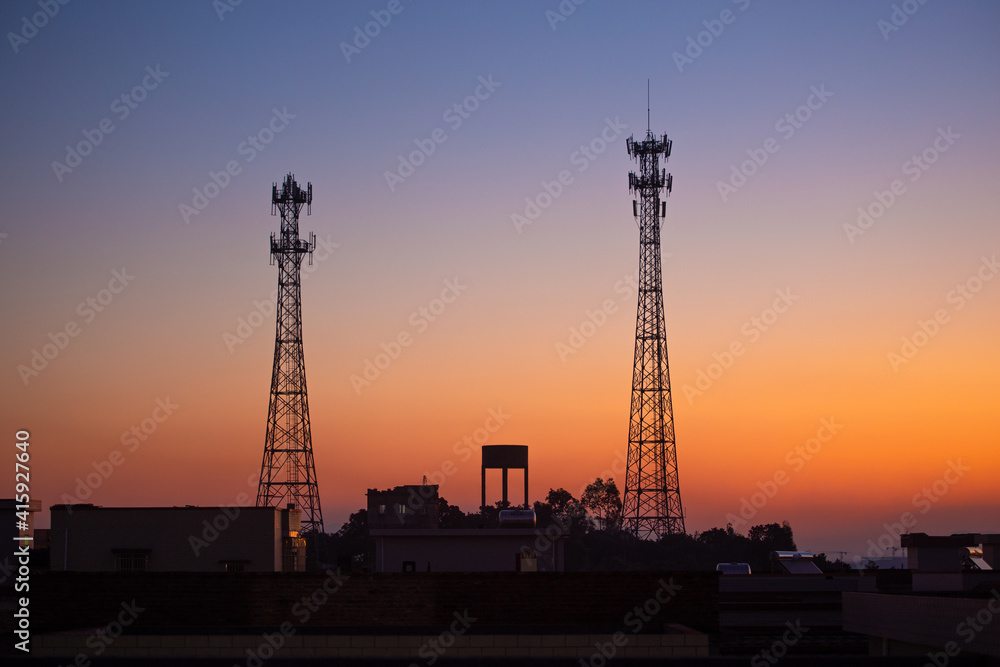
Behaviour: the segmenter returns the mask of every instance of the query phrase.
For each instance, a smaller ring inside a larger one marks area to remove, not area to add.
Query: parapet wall
[[[124,604],[140,608],[124,633],[232,633],[239,630],[262,631],[289,622],[300,632],[369,632],[377,634],[438,632],[454,623],[457,614],[476,618],[468,633],[626,632],[630,634],[663,632],[664,624],[677,623],[702,632],[718,631],[718,585],[716,573],[682,572],[532,573],[432,573],[390,574],[256,573],[236,575],[189,573],[156,573],[134,574],[53,572],[36,574],[32,581],[32,616],[36,633],[104,627],[120,616]]]

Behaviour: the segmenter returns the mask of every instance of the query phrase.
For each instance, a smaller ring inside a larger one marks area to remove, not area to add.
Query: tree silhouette
[[[566,514],[573,513],[574,510],[578,510],[578,501],[573,497],[571,493],[563,488],[557,489],[550,489],[546,497],[546,501],[551,508],[552,512],[556,514]]]
[[[771,571],[770,552],[797,550],[789,522],[760,524],[751,527],[746,535],[737,532],[730,523],[724,528],[715,527],[695,535],[681,534],[665,535],[658,540],[641,540],[621,530],[621,496],[614,479],[597,479],[587,486],[580,501],[564,489],[550,489],[544,502],[534,502],[538,530],[563,540],[566,571],[669,570],[715,570],[717,563],[748,562],[755,573]],[[352,514],[336,534],[322,536],[322,562],[337,563],[343,568],[368,570],[374,544],[368,533],[366,509]],[[481,511],[466,513],[441,497],[439,507],[440,529],[477,528],[497,528],[502,501],[488,506]],[[817,558],[829,572],[846,564],[826,562],[826,558]]]
[[[587,486],[580,501],[581,505],[597,519],[599,530],[617,531],[621,524],[622,502],[620,493],[613,479],[609,478],[606,482],[601,478],[597,478],[593,483]]]

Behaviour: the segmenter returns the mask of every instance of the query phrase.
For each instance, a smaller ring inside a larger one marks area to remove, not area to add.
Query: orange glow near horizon
[[[624,490],[635,330],[638,239],[628,185],[627,137],[668,133],[673,184],[661,233],[663,293],[681,496],[688,532],[788,520],[803,549],[862,551],[904,512],[917,512],[917,531],[1000,533],[1000,347],[1000,242],[996,198],[1000,127],[998,80],[1000,4],[921,4],[920,15],[885,40],[875,23],[890,10],[865,3],[755,3],[695,61],[680,68],[672,58],[710,18],[702,3],[646,3],[642,20],[620,3],[589,3],[555,31],[535,2],[418,4],[350,61],[337,45],[370,19],[369,8],[338,1],[291,13],[280,3],[245,3],[222,24],[202,2],[180,12],[172,3],[101,3],[61,14],[16,56],[0,60],[6,89],[4,219],[0,229],[1,433],[32,432],[31,491],[45,506],[77,500],[108,506],[211,505],[255,500],[263,450],[274,349],[276,268],[268,265],[272,184],[290,172],[313,188],[312,214],[300,217],[300,232],[321,242],[302,279],[303,335],[314,453],[326,530],[335,532],[365,501],[365,490],[434,480],[450,461],[440,494],[469,513],[479,507],[481,444],[528,444],[532,501],[561,486],[578,496],[594,478],[612,476]],[[53,173],[68,144],[81,141],[143,70],[158,63],[171,74],[70,173]],[[268,123],[277,107],[295,117],[251,162],[236,148]],[[456,128],[443,115],[476,90],[481,76],[501,84]],[[791,136],[775,128],[819,87],[832,93]],[[183,212],[210,183],[220,188],[194,216]],[[935,158],[916,180],[903,167],[927,153]],[[448,136],[429,155],[417,150],[438,127]],[[390,176],[414,153],[421,161],[401,183]],[[231,160],[241,169],[222,187],[212,181]],[[763,165],[750,159],[770,137],[778,143]],[[450,283],[461,285],[453,302],[431,307]],[[121,291],[108,292],[115,271],[133,276]],[[859,209],[883,212],[858,229]]]
[[[750,348],[700,395],[686,393],[713,356],[693,365],[673,348],[672,376],[681,490],[690,532],[705,530],[746,515],[746,500],[768,499],[738,530],[763,522],[789,520],[801,537],[815,543],[811,518],[833,513],[839,517],[896,516],[907,510],[918,516],[927,503],[913,501],[942,478],[953,462],[969,469],[941,495],[935,493],[928,517],[989,516],[968,508],[993,506],[998,500],[995,482],[999,461],[982,398],[992,379],[974,371],[975,358],[993,351],[969,345],[961,358],[935,359],[930,349],[901,384],[884,359],[872,356],[849,371],[832,360],[815,360],[778,341]],[[363,507],[365,490],[428,480],[441,483],[441,496],[471,512],[479,503],[479,444],[529,444],[531,501],[542,500],[549,488],[565,487],[577,496],[593,478],[612,476],[624,488],[631,315],[621,314],[612,333],[626,363],[613,364],[599,355],[611,342],[596,336],[567,365],[539,353],[536,378],[505,377],[503,364],[487,362],[475,369],[440,365],[440,349],[455,341],[427,339],[394,362],[375,382],[356,393],[342,370],[339,378],[322,372],[327,351],[307,355],[314,446],[327,530],[336,530],[350,512]],[[74,499],[105,505],[227,504],[255,498],[266,413],[268,326],[253,340],[256,362],[238,358],[231,378],[222,368],[214,380],[178,393],[131,389],[125,394],[105,384],[78,398],[53,421],[31,430],[36,453],[46,505]],[[115,448],[123,453],[125,461],[84,498],[78,494],[79,481],[101,470]],[[128,436],[131,426],[151,425],[158,398],[176,406],[172,414],[141,442]],[[112,396],[120,402],[120,419],[99,418],[96,408]],[[936,398],[926,387],[947,386],[958,365],[967,381]],[[491,501],[500,498],[499,477],[491,474],[488,484]],[[520,500],[520,476],[511,475],[511,499]],[[160,383],[174,375],[169,363],[162,368]],[[26,410],[26,421],[40,421],[43,413]],[[76,394],[69,383],[51,389]]]

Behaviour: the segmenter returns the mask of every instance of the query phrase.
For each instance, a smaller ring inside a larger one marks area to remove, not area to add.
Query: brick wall
[[[458,637],[446,648],[440,647],[440,635],[294,635],[275,641],[281,645],[273,654],[276,658],[406,658],[430,665],[430,658],[582,658],[590,664],[606,664],[606,660],[597,651],[601,649],[617,658],[671,658],[708,656],[710,651],[709,636],[698,633],[670,633],[657,635],[641,634],[615,640],[611,634],[549,635],[466,635]],[[266,660],[272,656],[260,635],[221,636],[217,635],[121,636],[102,651],[101,657],[129,659],[164,657],[175,658],[227,658],[249,664],[251,655]],[[35,640],[32,653],[36,657],[62,657],[65,663],[80,654],[92,659],[94,652],[80,632],[41,636]]]
[[[667,572],[558,573],[437,573],[352,575],[330,596],[322,588],[335,589],[336,582],[323,573],[217,575],[200,573],[152,573],[129,575],[101,573],[48,572],[35,574],[32,581],[32,615],[37,633],[106,626],[117,617],[124,602],[135,601],[143,610],[125,632],[230,633],[249,628],[251,633],[290,621],[302,632],[344,629],[388,634],[394,627],[403,633],[439,632],[454,620],[454,613],[466,611],[477,619],[470,633],[526,632],[531,633],[631,631],[639,622],[634,608],[659,609],[655,616],[641,623],[641,632],[662,633],[664,623],[676,623],[705,632],[718,631],[718,585],[715,573]],[[655,601],[657,590],[662,600],[668,593],[660,582],[672,583],[680,587],[665,605]],[[304,619],[303,597],[318,603],[330,598]]]

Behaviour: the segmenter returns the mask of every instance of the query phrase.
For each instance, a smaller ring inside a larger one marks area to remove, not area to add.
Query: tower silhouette
[[[283,507],[291,503],[302,511],[302,532],[323,532],[323,522],[313,455],[306,383],[302,333],[300,269],[304,254],[308,254],[311,265],[316,236],[311,233],[308,241],[299,238],[299,212],[304,204],[311,215],[312,188],[310,183],[305,191],[301,189],[292,174],[288,174],[279,190],[277,183],[272,186],[272,215],[279,211],[281,216],[280,233],[271,235],[271,265],[277,262],[279,269],[276,316],[276,335],[266,438],[257,501],[257,507]]]
[[[636,333],[625,491],[623,501],[623,524],[629,532],[644,539],[685,532],[679,486],[663,306],[660,237],[661,218],[665,216],[665,201],[660,200],[661,190],[665,199],[672,189],[672,176],[659,166],[660,156],[666,162],[670,155],[672,142],[664,135],[657,139],[648,128],[645,139],[637,143],[631,136],[626,142],[628,153],[638,163],[639,173],[629,172],[629,190],[638,195],[638,201],[633,200],[633,211],[639,230],[639,273]]]

